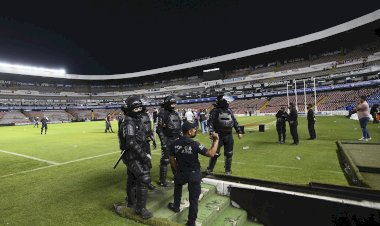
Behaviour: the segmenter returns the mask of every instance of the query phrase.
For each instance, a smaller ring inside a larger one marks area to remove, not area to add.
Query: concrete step
[[[221,226],[225,225],[242,226],[254,226],[263,225],[252,221],[247,220],[247,216],[246,211],[231,206],[229,197],[216,194],[216,187],[208,184],[201,184],[202,188],[198,206],[198,212],[197,225],[208,226]],[[172,183],[169,187],[164,188],[158,187],[156,191],[149,191],[148,198],[147,209],[152,212],[153,218],[147,220],[143,220],[134,213],[134,210],[123,205],[118,207],[116,212],[120,215],[149,225],[182,225],[186,223],[188,218],[189,204],[188,197],[189,195],[187,185],[183,185],[183,190],[180,209],[180,213],[175,213],[167,208],[168,203],[173,201],[173,196],[174,188]]]
[[[247,219],[247,215],[246,211],[238,208],[236,208],[230,205],[223,210],[216,219],[207,226],[262,226],[262,224]]]
[[[164,218],[174,221],[181,212],[185,210],[189,207],[189,202],[188,198],[189,194],[187,185],[184,185],[182,191],[182,195],[180,209],[180,213],[175,213],[167,208],[167,206],[169,202],[173,202],[173,196],[174,188],[167,192],[171,193],[170,194],[170,196],[169,200],[161,201],[160,202],[160,206],[162,207],[157,210],[153,211],[153,214],[155,217]],[[200,201],[206,197],[210,195],[211,195],[215,194],[216,188],[213,186],[205,184],[202,184],[201,193],[200,197],[199,198]]]
[[[219,213],[223,211],[225,208],[229,206],[229,197],[224,196],[220,196],[215,193],[215,187],[210,191],[202,198],[198,205],[198,210],[197,225],[204,225],[202,226],[208,225],[212,222],[217,218],[219,217]],[[185,224],[188,218],[188,208],[186,208],[178,214],[171,220],[175,221],[181,224]]]

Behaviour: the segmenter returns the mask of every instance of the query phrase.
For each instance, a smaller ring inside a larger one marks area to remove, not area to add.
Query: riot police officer
[[[212,142],[210,149],[206,149],[203,145],[193,140],[197,133],[197,123],[187,121],[183,123],[182,128],[183,136],[173,143],[174,148],[171,148],[170,155],[170,163],[175,170],[174,185],[174,203],[169,203],[168,208],[175,212],[179,212],[182,193],[182,186],[188,182],[189,198],[189,202],[190,202],[187,225],[195,225],[198,209],[198,201],[201,190],[201,178],[200,165],[198,157],[198,154],[211,157],[215,155],[218,145],[219,137],[218,139],[218,134],[214,133],[210,134],[210,138]]]
[[[295,103],[290,103],[289,108],[290,110],[289,114],[288,119],[290,130],[293,140],[292,146],[293,145],[298,145],[299,143],[298,130],[297,132],[298,122],[298,113],[296,108],[294,104]]]
[[[159,185],[165,187],[167,186],[166,178],[167,174],[167,166],[169,163],[169,158],[170,148],[175,140],[177,140],[181,135],[181,120],[178,114],[174,109],[176,105],[176,97],[170,95],[165,98],[163,103],[162,108],[159,112],[157,120],[157,125],[156,132],[158,135],[161,142],[161,150],[162,150],[160,162],[160,166]]]
[[[233,149],[234,141],[232,133],[232,128],[236,128],[235,129],[238,135],[239,139],[243,137],[241,129],[232,111],[229,107],[229,102],[233,101],[233,98],[228,96],[223,95],[219,95],[216,100],[215,107],[210,111],[209,116],[208,124],[210,133],[215,132],[219,134],[219,143],[217,151],[214,157],[211,158],[206,173],[211,173],[216,165],[217,160],[220,155],[220,150],[222,146],[224,146],[225,166],[224,164],[225,172],[227,175],[231,174],[232,159],[233,153]]]
[[[148,154],[151,154],[150,142],[151,140],[153,144],[153,148],[156,149],[156,143],[153,137],[152,124],[152,122],[147,111],[146,106],[143,105],[142,110],[143,108],[141,115],[141,120],[144,127],[146,138],[146,150]],[[154,190],[155,188],[155,186],[149,182],[148,187],[150,190]]]
[[[277,112],[276,117],[276,127],[278,135],[278,143],[283,144],[285,143],[286,135],[286,123],[288,115],[289,114],[285,111],[285,107],[281,107],[279,111]]]
[[[125,115],[124,119],[121,125],[121,129],[119,133],[119,141],[121,150],[126,150],[123,156],[123,160],[127,167],[127,181],[126,185],[127,199],[127,206],[134,208],[136,213],[140,215],[144,220],[153,216],[146,208],[147,196],[148,192],[147,187],[151,182],[150,170],[151,168],[151,157],[146,148],[146,136],[144,126],[141,121],[142,103],[139,97],[135,96],[131,96],[126,100],[126,104],[122,108]]]

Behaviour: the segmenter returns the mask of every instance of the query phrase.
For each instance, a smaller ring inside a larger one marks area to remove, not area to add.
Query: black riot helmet
[[[168,96],[164,99],[163,106],[166,110],[170,110],[168,111],[174,110],[175,106],[177,101],[175,96],[171,95]]]
[[[227,108],[229,107],[229,103],[233,101],[234,99],[233,97],[225,95],[220,95],[216,97],[215,107],[223,108]]]
[[[134,95],[129,97],[128,97],[125,102],[125,105],[122,106],[122,109],[126,115],[133,117],[136,117],[140,115],[142,111],[142,103],[140,99],[140,97]]]

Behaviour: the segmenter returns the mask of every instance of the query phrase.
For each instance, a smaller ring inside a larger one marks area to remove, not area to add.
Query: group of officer
[[[221,95],[217,97],[213,110],[211,110],[208,123],[210,134],[210,138],[213,142],[209,150],[202,145],[191,139],[196,136],[198,126],[196,122],[186,121],[183,123],[175,109],[177,99],[173,96],[167,96],[164,100],[162,107],[157,116],[157,124],[156,131],[161,143],[161,156],[159,170],[159,178],[158,185],[164,187],[169,186],[166,180],[169,163],[174,175],[174,203],[169,203],[168,208],[178,213],[182,192],[182,185],[189,183],[189,197],[190,203],[188,220],[187,225],[195,225],[198,210],[197,201],[200,194],[201,173],[198,157],[198,153],[206,156],[211,157],[209,164],[207,168],[207,173],[212,172],[219,156],[221,147],[224,146],[225,166],[225,174],[231,174],[231,170],[234,139],[233,141],[232,130],[234,127],[240,139],[243,135],[240,127],[229,106],[231,99],[227,96]],[[120,148],[122,152],[121,158],[127,167],[127,174],[126,191],[127,195],[126,202],[128,207],[134,208],[135,212],[145,220],[153,216],[146,207],[148,189],[156,189],[151,183],[150,172],[152,168],[150,146],[149,142],[153,142],[153,147],[156,147],[150,119],[144,108],[142,101],[139,96],[130,96],[122,107],[125,116],[119,120],[119,131],[118,133]],[[118,211],[118,206],[115,204],[115,210]]]
[[[298,125],[298,113],[294,103],[290,103],[289,106],[289,115],[286,110],[285,112],[285,107],[281,107],[279,111],[277,112],[276,117],[276,127],[278,135],[278,143],[283,144],[285,143],[286,135],[286,122],[288,121],[289,123],[290,131],[293,141],[292,145],[298,145],[299,143],[299,138],[297,129]],[[313,140],[316,139],[316,134],[314,125],[316,120],[315,117],[315,113],[313,109],[311,104],[308,104],[307,109],[307,116],[308,126],[309,136],[310,134],[309,140]]]

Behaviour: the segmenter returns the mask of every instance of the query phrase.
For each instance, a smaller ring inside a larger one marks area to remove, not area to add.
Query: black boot
[[[152,217],[152,214],[146,209],[146,205],[148,192],[147,188],[142,186],[143,187],[138,187],[137,190],[136,195],[137,193],[137,199],[135,211],[138,215],[140,215],[142,219],[148,219]]]
[[[212,172],[213,172],[213,170],[216,164],[218,156],[217,158],[216,154],[214,157],[210,158],[209,163],[209,167],[208,165],[206,173],[208,174]]]
[[[135,208],[136,204],[136,188],[134,187],[128,188],[127,186],[127,195],[126,199],[127,207],[131,208]]]
[[[167,166],[163,165],[161,165],[160,168],[160,174],[159,183],[158,181],[159,186],[166,187],[167,187],[167,183],[166,179],[167,173]]]
[[[151,183],[150,182],[147,186],[149,190],[153,191],[156,190],[156,186],[155,186]]]
[[[225,157],[225,167],[224,165],[225,170],[225,174],[229,175],[233,172],[231,170],[232,162],[232,157]]]

